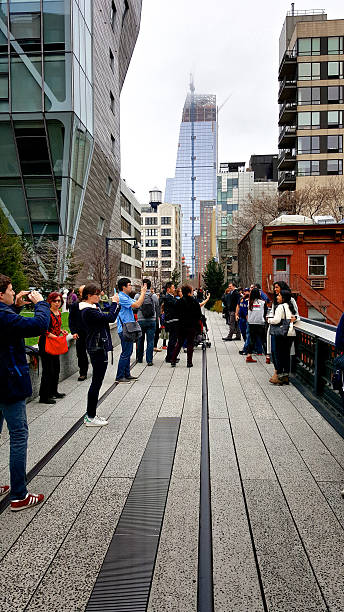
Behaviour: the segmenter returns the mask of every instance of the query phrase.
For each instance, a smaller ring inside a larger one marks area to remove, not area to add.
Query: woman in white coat
[[[277,370],[275,350],[275,337],[270,335],[270,325],[267,331],[267,363],[270,363],[270,359],[269,355],[271,355],[272,361],[274,365],[275,369],[274,373],[269,382],[273,382],[277,380]],[[274,294],[273,301],[271,311],[268,316],[274,316],[277,306],[278,306],[277,297],[282,289],[291,293],[290,287],[284,281],[274,282],[273,289]],[[291,302],[294,308],[295,312],[295,317],[291,318],[293,322],[300,319],[297,303],[295,299],[291,296]],[[293,344],[292,342],[291,355],[295,354],[294,342]]]
[[[293,322],[296,318],[296,312],[292,300],[291,292],[286,290],[281,290],[277,296],[277,306],[273,316],[268,317],[268,322],[270,326],[279,325],[284,318],[290,320],[289,330],[287,335],[274,335],[275,347],[275,358],[276,376],[274,375],[270,380],[271,383],[277,385],[289,384],[290,360],[290,356],[291,346],[296,333],[293,326]]]

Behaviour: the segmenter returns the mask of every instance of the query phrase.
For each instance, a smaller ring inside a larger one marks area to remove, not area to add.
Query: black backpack
[[[155,310],[153,298],[152,294],[149,294],[145,296],[144,301],[140,308],[143,318],[151,318],[155,317]]]

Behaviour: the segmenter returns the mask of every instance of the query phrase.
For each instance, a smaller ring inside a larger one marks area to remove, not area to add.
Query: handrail
[[[295,322],[294,327],[296,331],[305,332],[330,344],[334,346],[335,344],[336,330],[336,326],[328,326],[333,328],[333,330],[331,329],[324,328],[317,322],[309,319],[301,318],[301,320]]]

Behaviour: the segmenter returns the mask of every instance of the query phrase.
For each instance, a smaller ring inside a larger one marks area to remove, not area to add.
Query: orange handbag
[[[46,337],[45,352],[52,355],[58,355],[65,354],[68,350],[66,335],[56,337]]]

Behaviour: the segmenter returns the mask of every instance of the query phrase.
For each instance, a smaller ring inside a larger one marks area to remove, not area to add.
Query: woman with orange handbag
[[[45,334],[41,335],[39,341],[39,349],[42,365],[42,372],[40,390],[40,402],[47,404],[56,404],[56,398],[63,398],[66,394],[58,392],[58,386],[60,367],[59,355],[65,353],[67,348],[66,337],[69,333],[61,328],[61,316],[60,309],[63,302],[63,298],[61,294],[57,292],[51,292],[48,296],[46,301],[50,304],[50,322],[49,327]]]

